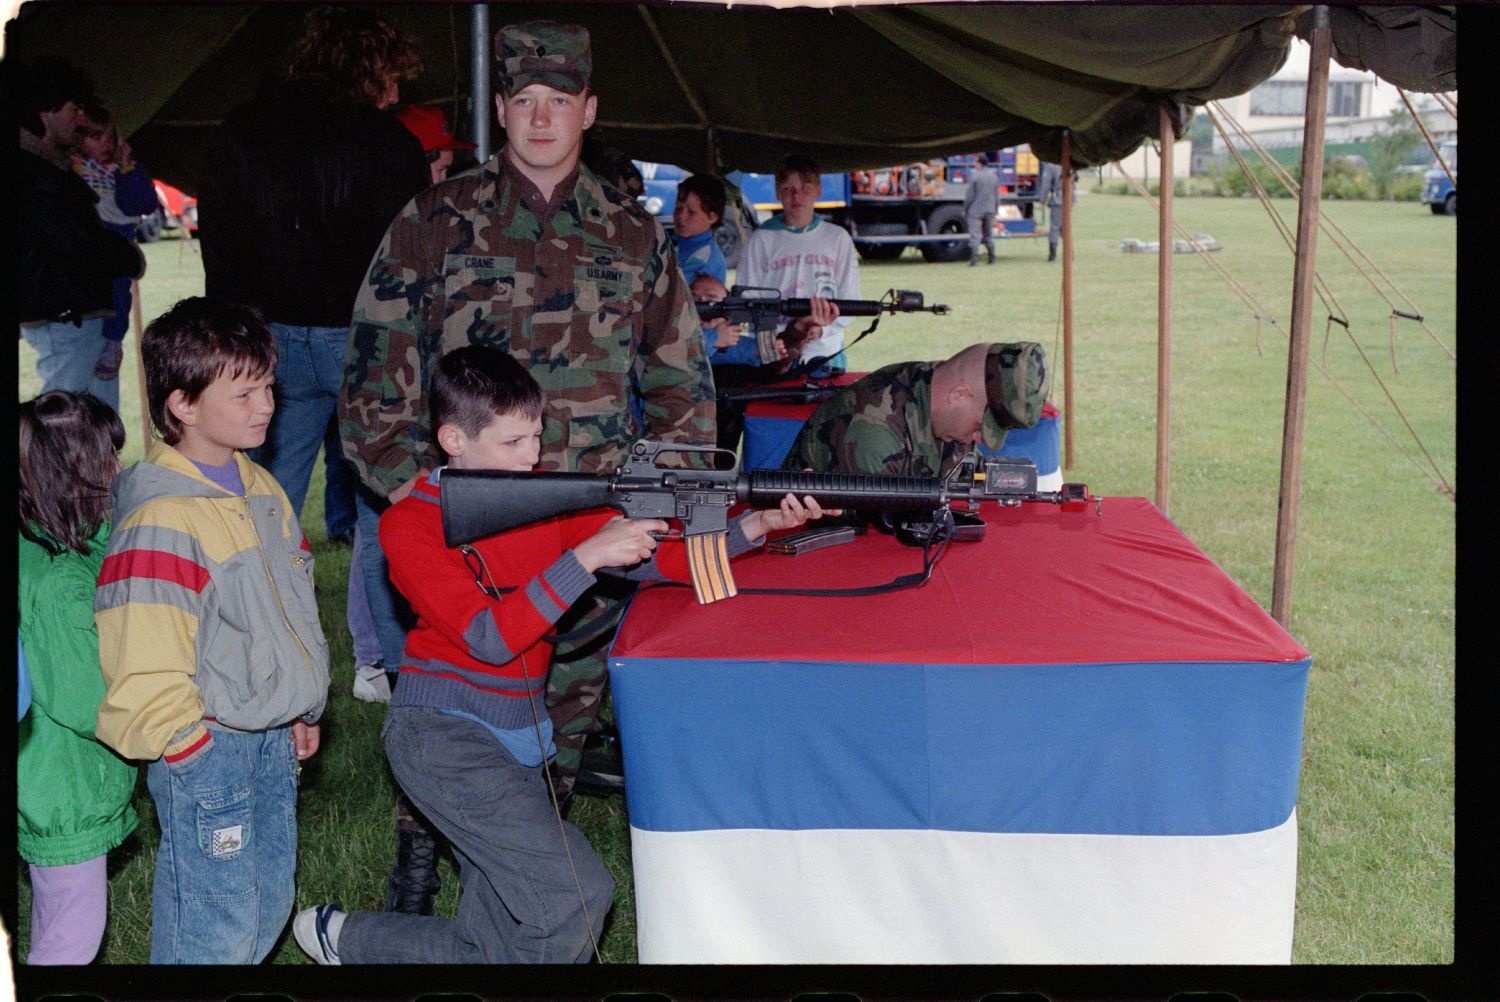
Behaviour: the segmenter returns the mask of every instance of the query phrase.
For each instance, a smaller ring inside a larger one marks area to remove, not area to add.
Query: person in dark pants
[[[998,188],[1000,181],[997,172],[992,168],[987,154],[979,153],[977,160],[978,165],[965,192],[965,206],[966,227],[969,237],[969,265],[977,265],[979,245],[983,245],[987,253],[989,264],[994,264],[995,258],[992,229],[998,206]]]
[[[1059,164],[1043,162],[1037,185],[1037,202],[1047,207],[1049,226],[1048,241],[1049,247],[1048,262],[1056,261],[1058,248],[1061,239],[1062,221],[1062,170]],[[1076,190],[1073,198],[1076,203]]]

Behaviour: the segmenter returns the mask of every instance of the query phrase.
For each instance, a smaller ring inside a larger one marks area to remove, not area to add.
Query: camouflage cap
[[[504,26],[495,36],[495,55],[499,64],[501,91],[508,98],[530,84],[539,83],[567,93],[579,94],[588,87],[591,74],[591,49],[589,32],[583,26],[546,21],[534,21]]]
[[[1050,377],[1041,345],[1033,342],[992,343],[985,359],[984,373],[988,407],[982,425],[983,444],[990,449],[999,449],[1003,444],[1008,428],[1033,428],[1039,419],[1050,387]]]

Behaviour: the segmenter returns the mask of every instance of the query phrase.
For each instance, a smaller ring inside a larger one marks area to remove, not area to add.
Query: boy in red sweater
[[[297,941],[316,963],[583,963],[595,956],[614,881],[583,835],[556,813],[544,769],[553,751],[551,726],[543,699],[552,646],[547,637],[557,620],[605,568],[627,568],[630,577],[687,579],[684,548],[673,544],[653,558],[664,520],[629,520],[608,511],[585,512],[517,528],[454,550],[443,545],[440,467],[381,517],[379,534],[393,581],[410,602],[418,620],[408,637],[383,736],[391,769],[406,795],[451,844],[460,867],[462,894],[456,919],[387,912],[348,912],[328,903],[299,913],[293,924]],[[470,345],[441,357],[428,392],[435,438],[454,469],[532,470],[539,457],[544,397],[539,385],[508,352]],[[746,512],[730,525],[730,556],[758,546],[767,531],[791,528],[824,514],[813,499],[786,496],[777,510]]]

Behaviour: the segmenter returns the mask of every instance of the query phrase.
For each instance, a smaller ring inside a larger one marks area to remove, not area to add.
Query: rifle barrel
[[[888,304],[877,300],[855,300],[835,299],[830,301],[836,305],[840,316],[879,316],[886,312]],[[812,312],[812,300],[805,298],[791,298],[782,301],[782,314],[791,317],[803,317],[810,316]]]

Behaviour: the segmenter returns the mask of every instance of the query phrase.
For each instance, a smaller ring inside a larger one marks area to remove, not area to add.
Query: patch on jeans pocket
[[[211,862],[227,862],[241,857],[252,834],[252,799],[250,786],[235,786],[196,794],[196,807],[199,847],[204,856]]]
[[[209,858],[225,858],[237,854],[243,846],[243,825],[234,825],[228,827],[216,829],[211,832]]]

